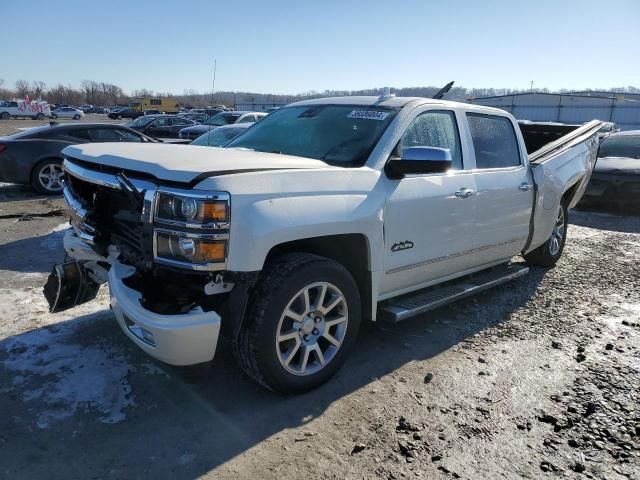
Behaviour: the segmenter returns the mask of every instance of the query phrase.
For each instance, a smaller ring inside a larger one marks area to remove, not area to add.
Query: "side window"
[[[501,116],[472,113],[467,113],[468,120],[476,158],[476,169],[513,167],[521,164],[519,149],[513,125],[509,119]]]
[[[255,119],[253,115],[246,115],[241,118],[240,119],[237,123],[246,123],[255,122]]]
[[[452,160],[452,170],[459,170],[463,169],[462,157],[459,134],[454,112],[450,111],[427,111],[416,117],[403,135],[398,145],[398,155],[405,148],[419,146],[445,148],[450,149]]]
[[[152,125],[154,127],[161,127],[170,126],[170,123],[169,118],[165,117],[163,117],[155,120]]]
[[[66,135],[69,136],[80,139],[84,140],[91,141],[91,139],[89,135],[89,132],[85,129],[75,129],[73,130],[69,130]]]

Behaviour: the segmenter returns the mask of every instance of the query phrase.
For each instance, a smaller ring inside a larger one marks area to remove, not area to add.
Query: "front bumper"
[[[109,274],[109,285],[112,310],[120,327],[130,339],[150,356],[172,365],[189,365],[211,361],[215,354],[222,318],[214,311],[205,312],[199,306],[186,314],[166,315],[158,314],[145,309],[140,302],[141,294],[125,285],[122,280],[133,274],[135,269],[116,261],[112,264]]]

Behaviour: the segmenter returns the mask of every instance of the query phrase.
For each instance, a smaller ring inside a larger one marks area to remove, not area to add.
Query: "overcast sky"
[[[272,93],[300,93],[312,90],[442,85],[453,79],[458,86],[528,88],[533,79],[535,87],[582,89],[634,85],[640,87],[639,38],[640,0],[506,1],[419,0],[367,1],[328,0],[314,1],[211,1],[119,0],[13,1],[3,3],[1,76],[10,89],[17,79],[45,81],[49,87],[60,82],[78,86],[83,79],[103,81],[121,86],[126,91],[143,88],[180,94],[189,89],[211,92],[214,59],[218,59],[215,89]]]

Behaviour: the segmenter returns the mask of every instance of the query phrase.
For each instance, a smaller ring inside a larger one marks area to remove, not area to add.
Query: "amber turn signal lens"
[[[205,201],[200,203],[200,218],[203,223],[212,221],[216,221],[220,222],[227,221],[227,202],[221,201],[217,201],[211,202]]]
[[[203,240],[199,240],[195,245],[195,251],[192,259],[196,262],[202,263],[217,262],[224,261],[225,257],[225,242],[221,242],[219,241],[215,242]]]

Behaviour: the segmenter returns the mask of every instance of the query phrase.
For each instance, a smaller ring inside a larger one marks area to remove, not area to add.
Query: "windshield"
[[[640,159],[640,135],[618,135],[607,138],[603,141],[600,147],[598,157],[624,157]]]
[[[128,123],[127,126],[132,127],[143,127],[154,121],[156,117],[152,117],[142,116]]]
[[[246,128],[225,128],[223,129],[215,129],[208,132],[195,139],[191,144],[194,145],[220,147],[226,145],[231,140],[238,136]]]
[[[380,107],[339,105],[308,105],[282,108],[265,117],[244,134],[229,144],[229,148],[245,148],[263,152],[279,153],[323,160],[334,164],[351,166],[364,164],[374,146],[395,115],[397,110]]]
[[[224,113],[220,113],[210,117],[204,124],[207,125],[220,126],[229,124],[233,124],[241,115],[240,114]]]

